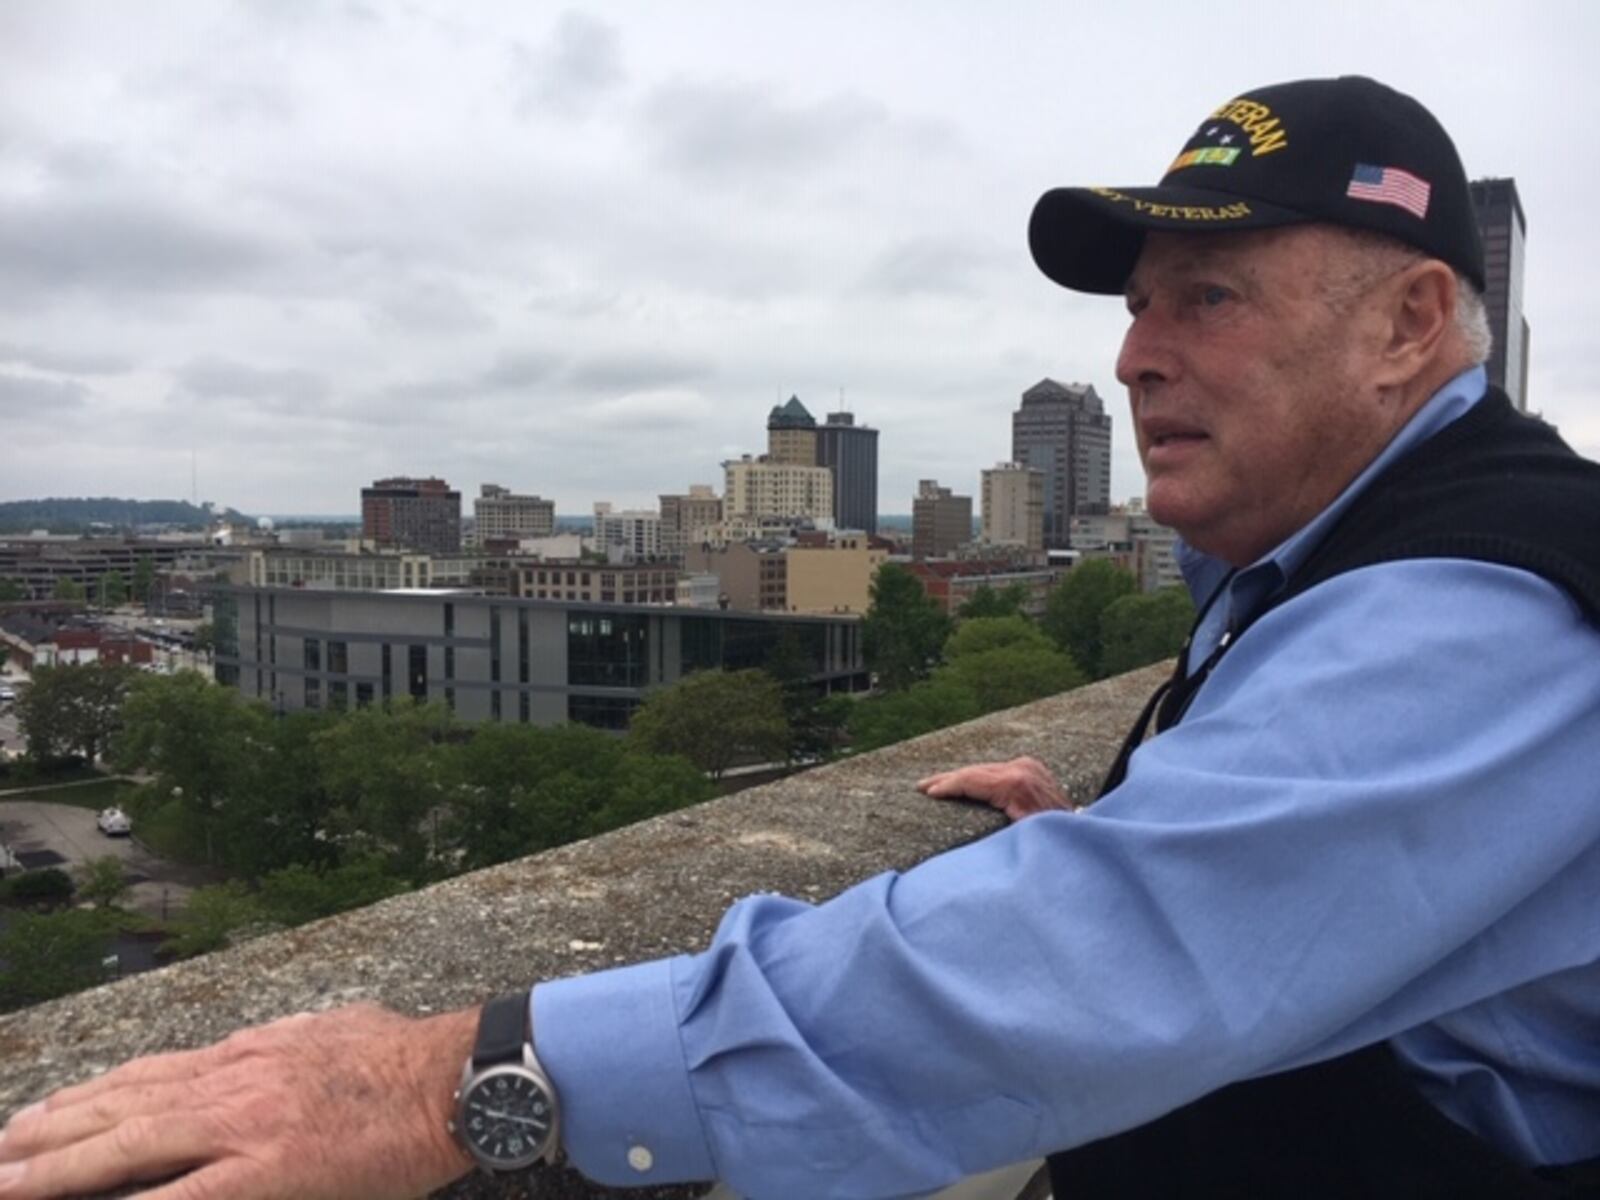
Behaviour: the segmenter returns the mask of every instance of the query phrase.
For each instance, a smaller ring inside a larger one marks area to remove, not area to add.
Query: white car
[[[126,836],[131,834],[131,819],[118,807],[110,807],[100,811],[96,820],[97,827],[104,834],[111,836]]]
[[[13,687],[8,684],[0,684],[0,703],[14,702],[16,699],[16,693]]]

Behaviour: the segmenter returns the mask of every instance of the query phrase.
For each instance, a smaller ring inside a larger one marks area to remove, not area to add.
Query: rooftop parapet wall
[[[412,1015],[448,1011],[539,980],[699,949],[707,943],[728,903],[751,892],[770,891],[821,901],[883,870],[902,869],[995,830],[1003,819],[983,806],[928,800],[913,789],[918,777],[971,762],[1031,754],[1050,766],[1078,799],[1091,797],[1141,705],[1170,667],[1158,665],[509,864],[457,878],[422,891],[0,1018],[0,1117],[52,1090],[139,1055],[205,1045],[244,1025],[356,1001],[378,1002]],[[617,1192],[595,1187],[569,1171],[556,1189],[541,1181],[539,1196],[692,1196],[686,1189]],[[438,1195],[453,1197],[513,1197],[533,1194],[515,1181],[472,1176]]]

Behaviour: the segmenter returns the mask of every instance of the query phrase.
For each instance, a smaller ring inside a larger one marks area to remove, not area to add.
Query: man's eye
[[[1214,307],[1228,301],[1231,297],[1231,293],[1225,288],[1213,285],[1202,288],[1199,295],[1200,303],[1206,307]]]

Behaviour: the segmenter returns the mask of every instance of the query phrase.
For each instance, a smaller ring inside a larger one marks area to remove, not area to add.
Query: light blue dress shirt
[[[1600,1154],[1600,634],[1560,589],[1526,572],[1458,559],[1371,566],[1336,577],[1262,616],[1222,659],[1182,722],[1137,751],[1124,784],[1083,814],[1041,814],[905,872],[880,875],[820,906],[764,895],[734,905],[708,951],[541,985],[532,994],[538,1048],[563,1100],[566,1151],[589,1177],[619,1185],[719,1177],[750,1197],[889,1197],[929,1192],[965,1175],[1130,1129],[1232,1081],[1316,1062],[1389,1038],[1445,1113],[1525,1162],[1568,1162]],[[1325,527],[1386,463],[1468,410],[1485,388],[1481,368],[1444,387],[1326,514],[1230,581],[1195,650],[1280,585]],[[1221,564],[1186,554],[1186,578],[1202,595],[1227,574]]]

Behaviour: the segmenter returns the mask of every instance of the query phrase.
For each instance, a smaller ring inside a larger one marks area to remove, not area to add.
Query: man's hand
[[[368,1004],[317,1014],[302,1014],[235,1034],[206,1049],[138,1059],[88,1083],[65,1089],[14,1116],[0,1136],[0,1199],[15,1200],[84,1195],[130,1183],[169,1180],[143,1195],[152,1200],[304,1198],[393,1200],[422,1195],[467,1172],[471,1162],[447,1131],[452,1092],[476,1034],[477,1009],[414,1020]]]
[[[1035,813],[1053,810],[1075,811],[1076,807],[1045,765],[1033,757],[1020,757],[1007,762],[978,764],[930,776],[919,781],[916,788],[923,793],[936,798],[965,798],[985,802],[1000,810],[1013,822]]]

